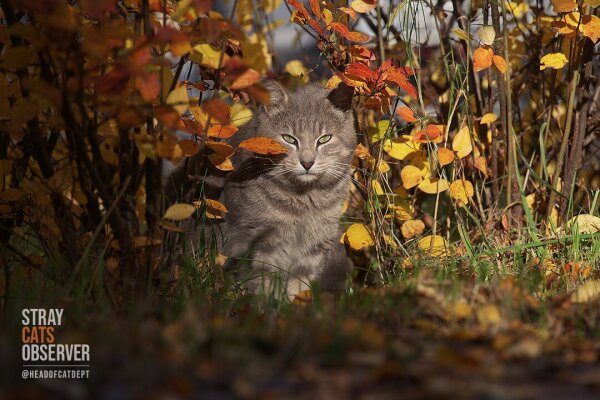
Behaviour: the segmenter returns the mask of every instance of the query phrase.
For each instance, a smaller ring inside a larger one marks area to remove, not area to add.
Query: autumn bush
[[[174,253],[185,219],[201,224],[228,211],[201,187],[207,162],[225,172],[233,168],[229,158],[237,151],[271,153],[278,150],[270,143],[254,142],[235,148],[226,143],[269,96],[260,83],[263,76],[279,79],[291,88],[311,80],[332,88],[344,83],[354,88],[359,137],[344,223],[348,227],[342,238],[356,263],[355,283],[382,286],[426,263],[523,264],[544,270],[550,286],[568,263],[580,263],[575,281],[598,275],[598,252],[571,252],[572,241],[585,245],[597,238],[600,177],[600,93],[597,43],[600,36],[600,4],[597,0],[537,2],[436,2],[430,1],[320,0],[232,0],[221,14],[211,0],[76,0],[0,0],[0,29],[0,262],[4,273],[0,286],[5,299],[33,279],[52,283],[63,289],[104,296],[116,307],[156,292],[163,282],[164,254]],[[273,51],[273,33],[280,24],[294,23],[319,51],[320,62],[313,67],[298,59],[285,63]],[[204,249],[187,253],[188,263],[216,288],[220,256]],[[166,197],[165,180],[170,165],[184,165],[183,179],[195,189],[174,201]],[[290,21],[273,21],[274,11],[281,6],[289,8]],[[181,278],[181,270],[169,271],[168,283]]]

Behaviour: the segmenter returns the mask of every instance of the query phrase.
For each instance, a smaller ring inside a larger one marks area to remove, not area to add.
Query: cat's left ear
[[[327,99],[337,108],[344,112],[351,110],[352,105],[352,101],[354,90],[354,88],[342,82],[334,89],[328,94]]]

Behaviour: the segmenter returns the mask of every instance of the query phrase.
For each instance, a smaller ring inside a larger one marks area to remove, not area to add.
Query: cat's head
[[[276,82],[269,81],[264,83],[270,94],[271,104],[263,107],[257,118],[257,135],[271,138],[282,144],[287,150],[286,155],[275,160],[269,174],[278,179],[288,181],[293,184],[301,186],[312,185],[327,185],[347,176],[349,172],[349,167],[356,144],[355,118],[351,107],[353,88],[343,85],[331,91],[316,85],[308,85],[298,89],[295,93],[289,93]]]

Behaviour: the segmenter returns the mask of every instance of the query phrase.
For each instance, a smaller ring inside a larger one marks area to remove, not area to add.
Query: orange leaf
[[[315,16],[320,17],[321,13],[320,11],[319,0],[309,0],[309,3],[312,11]]]
[[[216,153],[227,158],[229,158],[235,151],[233,147],[226,143],[213,141],[207,141],[205,145]]]
[[[494,53],[491,48],[480,47],[475,50],[473,55],[474,69],[477,72],[487,68],[492,65],[492,60]]]
[[[230,159],[225,157],[220,154],[217,153],[209,155],[209,159],[214,166],[219,169],[225,171],[230,171],[234,169],[233,165]]]
[[[202,104],[202,109],[210,116],[215,119],[219,122],[223,124],[228,124],[230,117],[230,110],[229,106],[225,101],[218,99],[214,99],[206,102]]]
[[[441,166],[444,166],[449,164],[453,162],[455,158],[454,152],[449,149],[444,147],[442,147],[438,149],[438,160]]]
[[[218,124],[211,124],[208,130],[207,134],[209,137],[224,138],[228,138],[234,135],[239,129],[233,124],[228,124],[224,125]]]
[[[475,168],[476,168],[486,176],[488,175],[486,160],[484,156],[480,156],[475,158],[474,164]]]
[[[283,154],[287,152],[286,148],[281,144],[279,142],[269,138],[263,137],[257,137],[249,139],[243,141],[239,144],[239,148],[241,148],[255,153],[267,155]]]
[[[498,69],[501,73],[505,73],[507,69],[508,66],[506,60],[502,57],[497,55],[493,55],[492,59],[494,64]]]
[[[365,42],[369,40],[369,37],[363,33],[354,31],[349,31],[348,27],[341,23],[337,22],[333,22],[329,25],[339,34],[343,37],[351,41],[360,42]]]
[[[580,28],[583,35],[591,39],[593,43],[596,43],[600,37],[600,18],[594,15],[585,15],[582,19],[582,24]]]
[[[573,0],[551,0],[551,1],[554,11],[558,13],[563,12],[568,12],[573,11],[576,7],[577,9],[577,3]]]
[[[413,111],[409,107],[403,106],[404,107],[399,107],[396,111],[397,114],[405,121],[411,123],[415,122],[418,120],[414,115]]]
[[[339,7],[338,9],[348,15],[349,15],[353,22],[355,22],[358,18],[356,11],[351,8],[345,7]]]
[[[422,130],[415,135],[415,140],[421,143],[425,143],[429,142],[440,143],[443,141],[443,131],[444,125],[437,125],[429,124],[426,128]]]
[[[179,145],[185,157],[186,156],[192,156],[196,154],[199,150],[199,144],[193,140],[187,139],[179,142]]]
[[[345,73],[351,74],[365,80],[373,80],[377,79],[378,73],[370,68],[366,65],[361,63],[352,63],[346,67]]]

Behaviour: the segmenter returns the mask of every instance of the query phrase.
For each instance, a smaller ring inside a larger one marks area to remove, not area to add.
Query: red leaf
[[[99,78],[96,82],[96,90],[99,95],[107,96],[113,95],[117,95],[122,93],[130,78],[130,73],[123,68],[116,68],[111,71],[107,74]]]
[[[390,81],[395,83],[408,94],[415,99],[417,96],[417,92],[414,86],[409,82],[408,75],[403,68],[391,68],[387,70],[387,76],[385,79],[386,81]]]
[[[348,65],[345,72],[359,77],[366,80],[376,80],[378,76],[377,72],[368,67],[367,65],[359,63],[353,63]]]
[[[150,101],[154,99],[159,96],[160,90],[160,78],[158,73],[150,73],[139,76],[135,78],[135,87],[141,92],[142,98],[146,101]]]
[[[313,14],[319,18],[321,17],[321,13],[319,4],[319,0],[309,0],[309,3]]]
[[[308,12],[304,5],[298,0],[287,0],[288,4],[295,9],[300,13],[307,19],[311,19]]]

